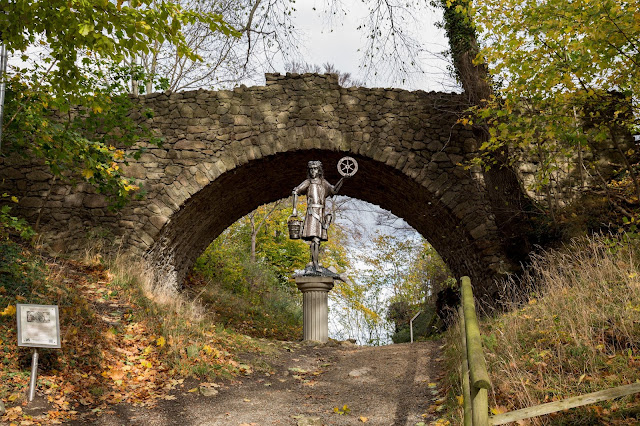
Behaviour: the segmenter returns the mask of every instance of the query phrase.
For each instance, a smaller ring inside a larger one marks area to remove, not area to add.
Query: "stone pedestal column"
[[[307,340],[325,343],[328,341],[328,293],[333,287],[334,278],[323,276],[297,276],[295,279],[298,289],[303,293],[303,340]]]

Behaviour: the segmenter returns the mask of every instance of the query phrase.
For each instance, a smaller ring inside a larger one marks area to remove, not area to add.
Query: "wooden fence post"
[[[467,358],[466,330],[462,306],[458,306],[458,310],[461,333],[462,351],[463,357],[461,367],[463,398],[463,409],[464,407],[463,422],[463,426],[472,426],[472,413],[471,396],[469,380],[469,370]]]
[[[489,420],[488,411],[488,390],[491,386],[482,347],[480,333],[470,279],[466,276],[461,278],[461,305],[458,310],[460,321],[463,358],[461,367],[464,404],[464,426],[484,426],[504,424],[599,402],[637,393],[640,393],[640,382],[568,398],[493,416]]]
[[[488,395],[487,391],[491,386],[486,367],[481,341],[480,333],[470,279],[466,276],[461,278],[461,282],[462,304],[465,324],[467,351],[467,358],[469,366],[470,376],[470,389],[472,405],[473,419],[473,426],[488,426]]]

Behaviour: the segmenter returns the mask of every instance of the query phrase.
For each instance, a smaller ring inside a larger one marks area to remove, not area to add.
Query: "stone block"
[[[67,195],[64,199],[64,203],[66,206],[73,207],[79,207],[83,205],[84,194],[78,193],[74,193]]]
[[[432,161],[437,162],[450,162],[449,156],[444,152],[442,151],[441,151],[434,153],[432,156]]]
[[[200,150],[206,148],[206,144],[199,140],[188,139],[184,139],[175,143],[173,148],[176,150]]]
[[[20,198],[19,199],[19,203],[20,207],[25,208],[39,208],[43,206],[44,205],[44,201],[42,198],[38,197],[22,197]]]
[[[444,146],[441,142],[437,141],[432,141],[428,143],[427,148],[429,151],[436,152],[441,151]]]
[[[165,168],[165,173],[169,176],[178,176],[182,171],[182,167],[175,165],[170,165]]]
[[[475,239],[478,240],[484,238],[487,234],[487,228],[485,223],[482,223],[470,231],[470,235]]]
[[[198,184],[203,187],[207,185],[210,181],[206,174],[202,171],[198,170],[195,174],[195,179]]]
[[[28,172],[26,175],[27,179],[31,181],[46,181],[52,178],[54,176],[53,175],[44,171],[40,170],[33,170],[35,171]]]
[[[131,163],[128,165],[121,165],[122,172],[125,176],[137,179],[145,179],[147,176],[147,171],[143,163]]]
[[[169,221],[169,218],[165,216],[159,215],[153,215],[155,216],[151,216],[149,220],[152,224],[154,226],[159,230]]]
[[[103,208],[108,206],[107,200],[105,196],[100,194],[87,194],[83,200],[83,206],[87,208],[93,208],[91,209],[99,208]]]

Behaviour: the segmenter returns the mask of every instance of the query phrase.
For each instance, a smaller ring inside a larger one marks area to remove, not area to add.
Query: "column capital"
[[[334,278],[330,277],[322,276],[298,276],[294,279],[299,290],[304,293],[311,291],[322,291],[329,292],[333,288],[334,284]]]

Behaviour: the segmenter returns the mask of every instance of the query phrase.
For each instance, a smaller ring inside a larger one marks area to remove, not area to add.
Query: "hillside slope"
[[[496,313],[481,320],[481,330],[487,363],[493,387],[490,393],[490,407],[494,413],[510,411],[640,381],[640,241],[632,235],[621,238],[602,236],[577,240],[558,251],[547,252],[534,256],[531,266],[519,282],[505,281],[504,313]],[[635,424],[640,423],[640,396],[635,395],[537,418],[531,424],[557,425],[574,424],[594,425]],[[458,371],[460,359],[459,330],[457,326],[451,328],[447,336],[448,384],[452,401],[460,395]],[[449,418],[458,423],[461,409],[453,402],[449,407]]]

